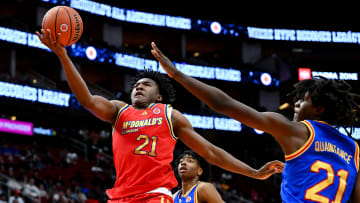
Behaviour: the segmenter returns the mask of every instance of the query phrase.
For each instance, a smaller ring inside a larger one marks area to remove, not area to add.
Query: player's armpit
[[[87,109],[87,110],[91,112],[93,115],[102,120],[109,123],[114,124],[115,121],[117,117],[116,116],[118,112],[118,111],[122,106],[126,105],[126,103],[121,101],[110,101],[105,98],[101,96],[94,95],[93,97],[92,95],[92,101],[87,105],[83,107]]]

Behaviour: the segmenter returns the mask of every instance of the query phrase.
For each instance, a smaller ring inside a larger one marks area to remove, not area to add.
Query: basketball
[[[82,34],[83,30],[83,24],[82,20],[80,16],[76,10],[70,7],[66,6],[55,6],[47,11],[43,18],[42,23],[42,27],[46,32],[46,29],[50,29],[51,33],[53,39],[56,40],[56,34],[61,32],[60,44],[66,47],[71,45],[77,42],[80,38]]]

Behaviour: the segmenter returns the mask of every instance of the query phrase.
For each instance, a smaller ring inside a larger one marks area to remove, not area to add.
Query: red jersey
[[[113,133],[112,138],[114,163],[116,171],[116,181],[113,188],[106,191],[110,199],[116,199],[128,196],[144,193],[160,187],[167,187],[169,190],[177,185],[177,181],[174,175],[171,165],[173,158],[173,152],[177,139],[174,135],[171,120],[171,106],[167,104],[153,103],[145,110],[138,110],[130,105],[126,105],[119,110],[116,121],[113,127]]]

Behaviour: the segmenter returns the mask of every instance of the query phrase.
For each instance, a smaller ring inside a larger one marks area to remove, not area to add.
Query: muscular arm
[[[212,109],[235,119],[246,125],[266,132],[272,134],[281,146],[286,154],[290,154],[302,146],[306,141],[309,133],[305,125],[290,121],[285,117],[280,114],[272,112],[260,112],[232,98],[221,90],[213,86],[208,85],[194,78],[188,76],[177,70],[171,61],[158,49],[154,43],[152,43],[153,50],[150,50],[154,56],[160,63],[169,76],[174,79],[195,96],[208,105]]]
[[[282,172],[283,163],[277,161],[271,162],[267,164],[259,170],[256,170],[239,160],[237,159],[227,152],[211,143],[194,131],[189,121],[177,110],[172,110],[172,121],[174,129],[176,136],[180,138],[182,142],[193,150],[201,156],[210,163],[229,171],[236,173],[245,175],[249,177],[260,179],[266,179],[274,173]]]
[[[79,73],[74,66],[67,54],[58,55],[58,57],[64,70],[68,83],[72,91],[81,105],[88,110],[94,115],[100,119],[107,122],[112,123],[116,116],[117,110],[122,107],[126,103],[119,101],[110,101],[105,98],[101,96],[91,94],[85,82]]]
[[[198,193],[197,191],[199,203],[204,203],[202,202],[211,203],[221,203],[225,202],[223,201],[221,196],[217,190],[216,190],[215,186],[210,183],[204,182],[205,183],[201,183],[198,187]]]
[[[54,41],[51,36],[50,30],[46,31],[42,30],[43,37],[38,32],[36,33],[43,44],[47,46],[56,54],[60,61],[63,68],[69,85],[72,91],[80,104],[94,115],[100,119],[107,122],[112,123],[114,122],[116,115],[118,109],[122,107],[125,103],[121,101],[110,101],[103,97],[91,94],[85,82],[75,67],[68,55],[65,48],[58,43],[59,40]],[[59,34],[57,37],[59,38]]]

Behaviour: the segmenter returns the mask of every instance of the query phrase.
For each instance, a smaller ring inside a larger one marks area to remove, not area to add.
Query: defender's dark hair
[[[320,78],[303,80],[299,82],[294,85],[295,90],[288,95],[293,97],[295,102],[296,100],[303,99],[306,93],[309,92],[312,102],[313,106],[322,106],[325,108],[324,112],[321,116],[321,120],[333,125],[337,128],[342,126],[350,136],[351,134],[356,116],[356,114],[360,109],[356,102],[355,103],[355,98],[359,98],[359,95],[354,94],[350,92],[352,88],[346,81],[340,80],[329,79],[322,77],[318,77]],[[345,129],[349,127],[351,128],[350,133]]]
[[[201,168],[203,168],[204,164],[203,162],[204,160],[200,157],[202,156],[200,156],[193,151],[191,150],[186,150],[181,154],[180,154],[176,161],[176,166],[178,166],[180,162],[181,159],[186,156],[189,156],[194,159],[197,160],[197,161]]]
[[[170,104],[175,101],[175,90],[169,78],[163,74],[159,72],[153,71],[148,69],[144,69],[144,71],[139,71],[133,79],[132,85],[131,86],[131,90],[132,90],[135,83],[139,80],[143,78],[149,78],[155,81],[157,84],[159,88],[159,92],[162,97],[163,98],[162,103],[168,103]]]

